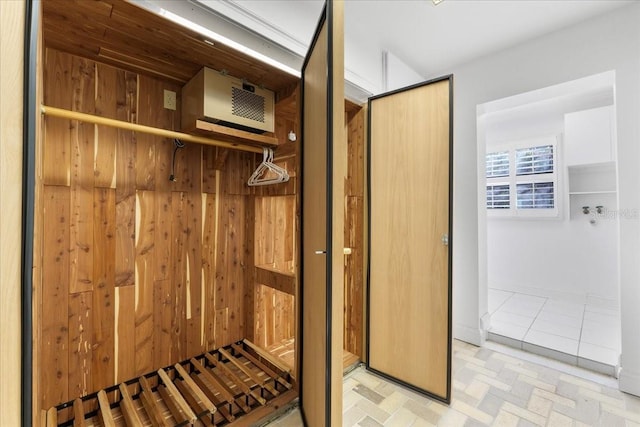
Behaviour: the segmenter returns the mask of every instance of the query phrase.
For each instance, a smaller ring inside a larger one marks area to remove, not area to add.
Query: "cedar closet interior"
[[[300,80],[224,46],[207,42],[202,36],[121,0],[83,1],[43,0],[38,63],[38,101],[45,106],[157,128],[180,131],[206,138],[177,148],[172,138],[45,113],[38,129],[34,244],[34,364],[33,401],[36,424],[58,425],[84,419],[87,425],[123,424],[137,418],[146,425],[200,424],[204,425],[249,424],[297,397],[299,372],[298,354],[300,210],[299,159],[301,135]],[[344,366],[352,365],[363,357],[364,185],[364,150],[365,108],[345,101],[347,175],[345,181],[345,245],[351,252],[344,257]],[[275,132],[259,135],[199,122],[181,123],[181,88],[204,67],[219,70],[275,92]],[[289,182],[251,188],[246,182],[261,161],[263,146],[275,148],[275,163],[288,171]],[[165,89],[177,93],[175,110],[164,108]],[[288,141],[291,130],[298,136],[297,141]],[[221,141],[220,146],[211,145],[206,139]]]

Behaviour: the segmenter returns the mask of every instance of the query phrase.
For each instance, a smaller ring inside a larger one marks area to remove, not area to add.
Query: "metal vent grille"
[[[236,87],[232,87],[232,114],[236,116],[263,123],[265,122],[265,98],[256,94]]]

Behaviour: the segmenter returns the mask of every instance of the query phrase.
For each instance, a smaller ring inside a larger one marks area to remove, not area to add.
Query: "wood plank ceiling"
[[[123,0],[43,0],[43,32],[46,46],[118,67],[184,84],[204,66],[219,70],[226,70],[231,75],[265,87],[276,92],[286,91],[293,85],[297,84],[297,78],[219,43],[212,46],[204,41],[204,37],[195,31],[185,28]]]

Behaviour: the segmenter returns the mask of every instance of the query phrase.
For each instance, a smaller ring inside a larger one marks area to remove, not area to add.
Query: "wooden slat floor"
[[[293,370],[295,369],[295,338],[288,338],[290,339],[285,339],[268,347],[267,347],[266,351],[282,360],[285,364]]]
[[[125,426],[129,427],[154,426],[211,426],[248,425],[261,419],[293,400],[297,395],[289,373],[272,363],[273,357],[245,340],[232,345],[209,352],[179,363],[105,389],[93,394],[61,404],[47,411],[45,426]]]
[[[289,338],[268,347],[266,351],[275,356],[291,368],[292,372],[295,371],[295,338]],[[356,355],[344,349],[343,352],[343,369],[346,371],[360,362],[360,358]]]

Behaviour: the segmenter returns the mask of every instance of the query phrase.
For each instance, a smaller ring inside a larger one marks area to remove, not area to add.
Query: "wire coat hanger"
[[[290,178],[287,171],[279,166],[273,163],[273,150],[269,148],[263,148],[263,160],[253,173],[247,182],[249,186],[258,186],[275,184],[285,182],[287,182]]]

